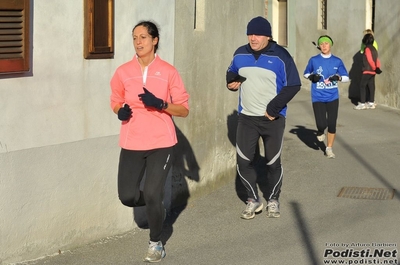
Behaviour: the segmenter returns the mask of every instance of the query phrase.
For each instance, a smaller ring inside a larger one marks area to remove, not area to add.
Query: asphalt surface
[[[176,209],[169,214],[165,223],[166,256],[161,263],[165,265],[212,264],[270,264],[274,265],[367,264],[399,264],[397,251],[400,250],[400,192],[394,192],[392,198],[379,199],[373,194],[366,193],[370,198],[359,199],[337,197],[343,187],[356,187],[372,189],[383,189],[390,193],[392,189],[400,190],[400,111],[378,105],[375,110],[353,110],[353,104],[345,97],[341,97],[337,130],[337,136],[333,150],[336,155],[336,159],[328,159],[323,155],[324,144],[317,142],[309,92],[303,89],[289,104],[283,155],[284,178],[281,196],[281,217],[274,219],[267,218],[264,211],[251,220],[243,220],[238,217],[246,205],[240,200],[241,194],[240,187],[233,176],[232,181],[205,196],[190,201],[185,209]],[[123,235],[110,237],[57,255],[19,264],[33,265],[50,264],[98,265],[105,264],[121,265],[134,264],[143,264],[142,259],[147,250],[148,230],[139,228]]]

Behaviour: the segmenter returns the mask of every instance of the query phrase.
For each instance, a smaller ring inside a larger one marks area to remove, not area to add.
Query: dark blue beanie
[[[251,20],[250,21],[247,26],[247,35],[259,35],[272,37],[271,30],[271,26],[267,19],[264,18],[260,16],[259,16],[257,17],[256,17]]]

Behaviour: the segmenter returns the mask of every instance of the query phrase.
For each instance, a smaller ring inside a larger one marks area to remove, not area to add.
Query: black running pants
[[[285,117],[281,116],[272,121],[265,117],[248,116],[243,114],[239,114],[236,140],[237,160],[237,171],[240,178],[247,191],[249,199],[259,200],[258,190],[256,185],[257,179],[257,174],[254,163],[255,153],[257,149],[258,142],[261,136],[264,146],[264,154],[266,159],[267,175],[262,177],[267,178],[268,188],[268,194],[263,195],[268,199],[279,199],[281,189],[283,174],[281,163],[281,155],[285,125]]]
[[[312,103],[316,124],[316,126],[318,131],[318,135],[320,135],[324,134],[325,129],[328,128],[328,133],[335,134],[336,132],[336,125],[337,121],[339,104],[339,100],[337,99],[331,102],[314,102]]]
[[[172,163],[173,151],[173,147],[143,151],[136,151],[121,149],[118,173],[118,192],[120,201],[125,205],[129,207],[146,206],[146,213],[150,230],[150,240],[156,242],[160,241],[162,231],[164,216],[164,209],[163,202],[165,182]],[[142,192],[140,189],[140,184],[146,172],[146,177]]]

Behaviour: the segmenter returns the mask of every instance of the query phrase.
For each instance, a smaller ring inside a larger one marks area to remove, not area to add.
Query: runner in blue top
[[[323,35],[318,40],[318,46],[320,47],[321,53],[315,56],[311,57],[304,71],[304,77],[309,79],[312,82],[311,87],[311,93],[312,103],[317,129],[317,139],[322,142],[325,140],[325,130],[327,127],[327,145],[325,153],[328,158],[335,158],[335,155],[332,149],[336,134],[336,124],[338,115],[339,99],[338,82],[348,82],[349,78],[348,73],[341,59],[331,53],[331,47],[334,45],[332,40],[328,35]]]
[[[288,51],[272,40],[270,23],[264,17],[255,17],[247,24],[247,34],[249,43],[240,47],[235,51],[233,59],[227,70],[226,76],[228,90],[239,91],[238,124],[236,138],[237,162],[237,171],[243,184],[247,190],[247,205],[240,218],[247,219],[253,219],[256,213],[262,210],[263,204],[257,190],[257,174],[255,168],[255,158],[259,139],[262,138],[264,145],[267,173],[265,177],[269,185],[267,193],[263,195],[267,200],[267,217],[280,217],[279,200],[283,175],[281,163],[281,155],[286,112],[286,105],[295,95],[299,91],[301,84],[299,75],[294,62]]]

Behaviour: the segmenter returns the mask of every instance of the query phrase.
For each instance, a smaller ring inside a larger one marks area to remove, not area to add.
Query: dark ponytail
[[[368,45],[372,45],[374,42],[374,36],[370,33],[366,34],[365,34],[362,40],[362,43],[366,45],[366,46]]]

